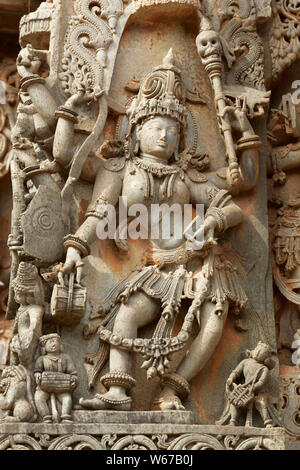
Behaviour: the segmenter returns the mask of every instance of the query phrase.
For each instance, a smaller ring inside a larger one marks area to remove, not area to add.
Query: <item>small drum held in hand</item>
[[[56,322],[68,326],[78,324],[85,314],[87,294],[86,288],[74,282],[75,278],[75,274],[71,273],[69,277],[69,284],[65,285],[63,282],[54,286],[51,301],[51,314]]]
[[[74,376],[60,372],[46,371],[42,373],[40,385],[40,389],[48,393],[53,393],[57,394],[62,393],[71,393],[76,387],[76,383],[74,380]]]
[[[234,386],[232,390],[228,391],[228,399],[231,404],[238,408],[246,408],[253,399],[254,399],[253,384],[237,384],[239,385],[234,384]]]

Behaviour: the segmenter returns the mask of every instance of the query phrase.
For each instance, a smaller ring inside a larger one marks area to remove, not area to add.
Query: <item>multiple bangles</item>
[[[210,216],[212,216],[216,221],[217,225],[217,229],[219,233],[222,233],[226,231],[228,227],[227,221],[226,217],[224,213],[221,208],[216,207],[212,207],[207,210],[206,214],[206,218]]]
[[[90,248],[86,240],[83,239],[75,235],[68,234],[64,239],[64,246],[66,249],[70,247],[77,249],[81,254],[84,258],[90,254]]]

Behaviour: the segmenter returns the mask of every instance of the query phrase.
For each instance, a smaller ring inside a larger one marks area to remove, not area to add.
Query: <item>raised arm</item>
[[[29,43],[19,54],[17,60],[17,68],[18,72],[21,77],[21,87],[24,92],[28,92],[37,112],[41,115],[52,131],[54,132],[56,127],[56,121],[55,112],[57,108],[57,104],[50,92],[45,85],[45,79],[38,74],[42,63],[42,51],[35,51]]]
[[[209,180],[219,188],[226,189],[235,195],[254,189],[257,183],[259,174],[259,152],[258,150],[261,145],[259,138],[255,133],[247,117],[246,99],[238,99],[236,107],[227,107],[224,111],[224,113],[229,113],[232,119],[231,124],[233,129],[239,136],[236,145],[236,149],[239,160],[239,169],[235,170],[238,174],[239,180],[238,186],[233,186],[231,183],[231,179],[228,166],[208,175]]]

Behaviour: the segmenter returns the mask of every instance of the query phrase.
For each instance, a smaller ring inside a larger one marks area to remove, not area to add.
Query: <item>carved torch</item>
[[[201,31],[196,39],[197,50],[203,64],[212,84],[214,92],[216,108],[221,124],[221,129],[224,136],[225,145],[228,159],[230,176],[232,185],[237,186],[240,180],[239,165],[236,153],[235,145],[232,134],[232,129],[229,117],[226,112],[227,105],[223,88],[222,75],[222,47],[218,33],[213,30],[212,29],[207,19],[203,16],[201,24]]]

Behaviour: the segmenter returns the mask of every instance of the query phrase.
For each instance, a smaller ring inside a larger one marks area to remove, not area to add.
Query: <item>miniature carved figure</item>
[[[2,413],[1,419],[8,421],[30,422],[36,420],[35,406],[32,397],[30,375],[22,364],[15,366],[8,366],[3,371],[0,383],[0,409]]]
[[[29,263],[21,262],[18,269],[17,275],[12,284],[15,292],[15,301],[20,305],[14,322],[13,335],[10,345],[10,364],[13,365],[21,364],[29,370],[32,368],[34,361],[39,339],[42,334],[42,322],[44,311],[44,294],[42,281],[35,266]]]
[[[239,418],[243,411],[247,413],[245,426],[253,426],[253,406],[258,411],[263,421],[264,427],[272,427],[272,420],[268,411],[268,398],[265,387],[268,378],[269,370],[275,366],[271,358],[273,351],[266,343],[259,342],[255,349],[246,353],[248,357],[239,364],[230,375],[226,383],[226,392],[227,402],[226,407],[222,416],[216,424],[220,424],[224,425],[228,420],[230,425],[235,426],[239,425]]]
[[[58,334],[50,334],[40,337],[40,343],[42,350],[42,355],[36,360],[34,371],[35,379],[37,386],[34,398],[37,410],[44,422],[51,423],[52,421],[57,422],[61,421],[66,423],[71,422],[72,418],[71,414],[72,406],[72,393],[77,385],[77,373],[70,357],[62,352],[61,339]],[[60,414],[58,408],[59,403],[61,408]]]

